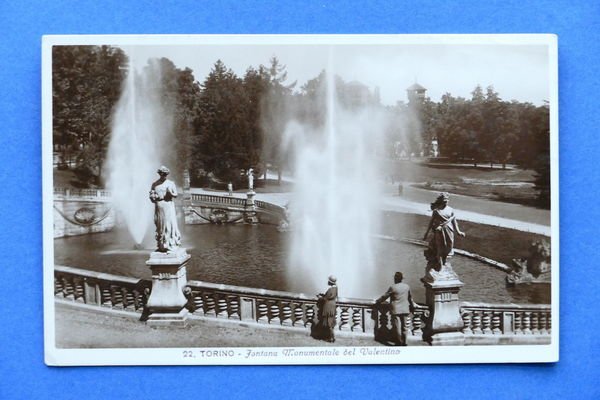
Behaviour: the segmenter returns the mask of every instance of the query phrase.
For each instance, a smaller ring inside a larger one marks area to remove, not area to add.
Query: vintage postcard
[[[557,37],[550,35],[135,35],[127,36],[44,36],[42,61],[45,360],[48,365],[243,364],[364,364],[558,362],[559,251],[558,224],[558,115]]]

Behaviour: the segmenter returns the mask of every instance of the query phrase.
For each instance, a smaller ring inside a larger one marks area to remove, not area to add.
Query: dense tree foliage
[[[59,167],[73,166],[83,183],[98,183],[110,136],[112,111],[119,98],[122,81],[125,75],[123,67],[126,61],[126,57],[122,50],[107,46],[54,46],[52,53],[53,127],[53,141],[55,150],[61,154]]]
[[[163,107],[173,112],[174,147],[170,150],[178,163],[172,167],[179,174],[187,167],[195,184],[239,183],[246,179],[241,172],[252,167],[258,175],[270,168],[281,173],[290,159],[283,145],[286,123],[293,119],[314,127],[323,126],[326,115],[325,71],[296,89],[296,82],[288,83],[286,67],[274,56],[266,66],[250,67],[241,78],[219,60],[200,84],[189,69],[180,70],[169,60],[161,58]],[[374,107],[387,115],[389,123],[386,128],[387,156],[398,157],[400,148],[403,156],[430,156],[432,139],[437,139],[440,155],[448,160],[475,164],[513,164],[536,171],[536,185],[543,205],[549,202],[550,161],[549,156],[549,106],[502,100],[493,87],[475,87],[469,99],[444,94],[438,103],[424,98],[388,107],[381,105],[378,90],[372,91],[360,82],[346,82],[336,76],[337,98],[346,109],[358,109],[365,106]],[[53,50],[53,128],[55,148],[62,153],[64,160],[74,159],[79,170],[85,170],[96,176],[100,173],[110,132],[110,121],[112,110],[118,99],[124,74],[122,66],[128,61],[121,50],[105,46],[59,46]]]

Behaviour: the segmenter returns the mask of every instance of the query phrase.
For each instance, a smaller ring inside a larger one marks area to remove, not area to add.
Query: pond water
[[[289,233],[280,233],[273,226],[223,225],[184,225],[182,232],[185,247],[192,256],[187,268],[188,279],[250,287],[315,294],[326,290],[326,282],[320,287],[316,287],[290,265],[288,259]],[[142,250],[133,250],[135,244],[126,230],[115,230],[111,232],[55,239],[55,264],[75,267],[118,275],[150,279],[151,273],[145,262],[153,248],[153,239],[150,234],[145,238]],[[402,271],[416,301],[424,303],[425,290],[420,280],[424,273],[423,247],[395,241],[381,239],[376,241],[376,259],[377,271],[363,277],[364,285],[355,293],[344,292],[344,276],[337,276],[340,297],[375,298],[384,293],[392,282],[394,271]],[[465,284],[459,294],[461,300],[495,303],[550,303],[550,285],[535,285],[510,288],[505,287],[505,273],[478,261],[462,256],[455,256],[452,261],[453,268]]]

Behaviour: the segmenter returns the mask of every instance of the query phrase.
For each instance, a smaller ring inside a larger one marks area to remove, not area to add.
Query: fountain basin
[[[192,256],[187,268],[188,279],[201,281],[308,294],[313,295],[322,291],[326,285],[316,286],[299,269],[295,269],[288,259],[290,240],[289,233],[279,233],[276,227],[266,225],[252,226],[236,225],[185,225],[182,230],[184,245]],[[55,239],[55,264],[76,266],[94,271],[150,280],[151,274],[145,263],[154,247],[153,234],[148,234],[143,242],[146,250],[133,250],[134,243],[126,229],[116,229],[111,232]],[[340,296],[366,299],[378,297],[390,286],[395,271],[399,270],[403,272],[416,300],[422,304],[425,300],[425,291],[419,279],[423,276],[424,268],[423,248],[417,245],[387,240],[375,240],[376,269],[360,278],[363,283],[353,294],[344,289],[344,276],[338,276]],[[465,284],[460,293],[460,300],[499,303],[550,304],[550,285],[540,285],[509,288],[505,286],[505,273],[477,260],[458,255],[452,261],[453,267]]]

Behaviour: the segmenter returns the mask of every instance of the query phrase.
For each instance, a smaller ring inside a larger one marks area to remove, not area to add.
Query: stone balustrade
[[[463,333],[468,344],[541,343],[549,343],[551,334],[551,307],[547,305],[488,304],[482,303],[462,302],[460,309],[464,324]]]
[[[82,189],[70,188],[54,187],[54,195],[55,199],[60,198],[93,198],[93,199],[109,201],[111,196],[110,191],[102,189]]]
[[[192,203],[205,203],[231,206],[242,207],[246,206],[246,199],[229,196],[222,196],[216,195],[202,194],[192,193],[191,196]]]
[[[54,275],[54,291],[55,297],[97,306],[137,312],[142,312],[150,292],[151,282],[149,281],[89,271],[63,266],[55,266]]]
[[[317,297],[296,293],[259,289],[189,280],[184,292],[188,300],[187,307],[193,318],[211,318],[295,329],[310,329],[317,322],[318,302]],[[465,344],[542,344],[550,342],[551,326],[551,311],[549,305],[536,305],[496,304],[462,302],[460,308],[464,326]],[[56,266],[54,274],[54,290],[56,298],[107,308],[142,313],[151,289],[151,281],[95,272],[64,266]],[[390,340],[393,334],[389,304],[376,305],[373,300],[340,298],[337,304],[337,328],[341,334],[374,336],[377,340]],[[423,333],[429,317],[429,307],[419,304],[416,309],[406,320],[407,344],[423,344]]]
[[[186,224],[219,223],[227,223],[248,222],[251,216],[253,223],[258,222],[266,224],[278,225],[285,216],[284,208],[274,204],[258,200],[228,196],[207,194],[191,193],[183,196],[189,200],[184,201],[184,212]]]

